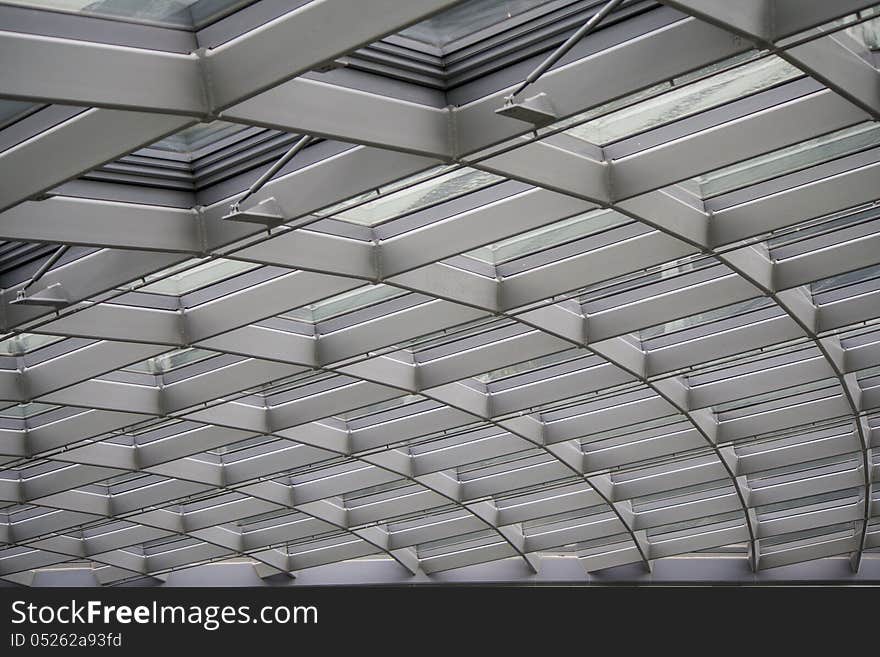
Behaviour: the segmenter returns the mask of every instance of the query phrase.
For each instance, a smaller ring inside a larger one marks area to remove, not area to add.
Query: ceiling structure
[[[680,558],[735,559],[759,574],[790,564],[845,556],[856,573],[880,549],[880,459],[871,451],[880,441],[880,79],[876,64],[878,5],[860,0],[626,1],[531,88],[548,96],[560,120],[542,129],[495,113],[507,93],[604,3],[587,0],[359,0],[241,1],[26,0],[0,3],[0,399],[0,579],[24,585],[52,569],[86,568],[104,585],[163,580],[169,573],[204,563],[247,560],[263,577],[384,560],[415,578],[509,560],[536,572],[546,557],[573,557],[586,574]],[[230,218],[230,205],[303,134],[318,137]],[[30,291],[64,300],[56,306],[12,304],[21,286],[60,245],[71,246]],[[280,215],[276,225],[249,223],[262,211]]]

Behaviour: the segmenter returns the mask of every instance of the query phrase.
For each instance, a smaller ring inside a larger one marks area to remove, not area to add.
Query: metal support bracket
[[[504,105],[500,108],[495,110],[496,114],[533,124],[537,127],[544,127],[557,121],[559,117],[552,103],[546,93],[542,92],[520,102],[514,102],[512,97],[508,97]]]
[[[274,197],[270,197],[246,210],[241,210],[236,203],[233,207],[230,212],[223,216],[223,220],[259,224],[272,228],[286,221],[280,206]]]
[[[22,305],[39,306],[55,308],[60,308],[68,306],[71,303],[67,294],[60,283],[55,283],[40,291],[28,295],[24,289],[18,290],[16,294],[16,298],[10,302],[13,305]]]

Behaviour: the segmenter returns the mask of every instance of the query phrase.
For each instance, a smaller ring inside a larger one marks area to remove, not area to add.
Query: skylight
[[[502,177],[485,172],[465,167],[458,168],[438,176],[422,181],[417,177],[412,185],[385,195],[380,195],[375,200],[363,202],[358,206],[339,211],[329,208],[319,212],[317,216],[324,216],[362,225],[373,226],[424,208],[465,195],[501,181]]]
[[[604,145],[632,135],[738,99],[802,76],[802,71],[773,55],[729,69],[692,83],[683,80],[680,88],[673,82],[666,91],[651,98],[598,117],[569,129],[567,134],[597,145]]]
[[[489,27],[501,26],[510,19],[535,8],[550,5],[556,6],[561,3],[550,0],[466,0],[461,3],[422,22],[401,31],[399,35],[439,47],[444,47],[459,39]]]
[[[151,145],[150,148],[180,153],[194,153],[218,141],[234,134],[244,129],[244,126],[223,121],[214,121],[210,123],[201,123],[167,137]]]
[[[4,0],[8,4],[16,4],[35,8],[99,16],[105,18],[141,22],[175,27],[198,28],[230,11],[253,3],[255,0]]]
[[[139,289],[144,292],[178,296],[198,289],[237,275],[256,269],[260,265],[244,262],[217,258],[198,264],[200,260],[192,260],[163,271],[158,272],[147,277],[147,281],[155,280]]]

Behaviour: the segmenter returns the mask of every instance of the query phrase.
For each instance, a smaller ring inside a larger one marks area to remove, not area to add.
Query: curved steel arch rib
[[[860,440],[863,463],[865,518],[861,525],[858,555],[854,555],[853,564],[857,567],[864,544],[870,512],[871,476],[869,441],[858,405],[860,392],[857,385],[843,369],[843,354],[838,341],[819,337],[817,330],[819,310],[801,290],[777,290],[774,264],[766,253],[760,253],[752,245],[724,251],[725,242],[717,242],[721,229],[716,227],[719,218],[671,195],[667,191],[659,190],[611,203],[606,206],[618,211],[679,240],[693,252],[706,254],[723,264],[755,288],[758,293],[769,298],[791,318],[822,354],[835,376],[848,405]],[[546,184],[547,174],[526,163],[530,157],[529,150],[546,148],[538,142],[492,158],[488,170],[535,184]],[[750,530],[753,567],[757,568],[756,528],[748,510],[746,497],[727,461],[715,448],[736,486]],[[554,181],[553,189],[574,195],[579,198],[592,198],[578,188],[566,187]],[[860,198],[843,199],[841,210],[859,204]],[[568,154],[575,169],[584,167],[583,158]],[[814,214],[833,211],[818,204]],[[699,431],[713,444],[710,435],[701,424]],[[840,269],[844,271],[853,266],[841,260]],[[686,402],[679,407],[690,418]],[[760,213],[760,209],[750,209],[753,215]],[[589,163],[587,168],[594,168],[599,163]],[[723,217],[723,222],[730,222],[733,218]],[[476,163],[479,169],[486,164]],[[736,233],[741,238],[747,235]]]

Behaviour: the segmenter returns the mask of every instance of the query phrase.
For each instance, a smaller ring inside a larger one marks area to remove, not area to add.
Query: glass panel
[[[22,333],[0,341],[0,355],[5,356],[19,356],[64,339],[65,338],[60,336],[40,335],[26,333]]]
[[[425,399],[419,395],[413,395],[407,394],[400,397],[389,400],[368,405],[354,410],[341,413],[334,416],[344,420],[351,420],[376,413],[389,410],[421,401]]]
[[[548,129],[553,131],[578,125],[596,117],[605,115],[623,108],[629,107],[639,102],[654,98],[670,91],[671,88],[683,86],[741,65],[746,62],[757,60],[760,56],[759,51],[751,51],[710,65],[669,81],[665,81],[596,107],[554,124]]]
[[[139,291],[160,294],[178,296],[234,276],[256,269],[262,265],[218,258],[199,264],[200,260],[191,260],[171,268],[156,273],[146,277],[147,281],[157,281],[141,287]]]
[[[281,316],[288,319],[310,322],[317,322],[325,320],[337,315],[349,312],[372,305],[385,300],[406,294],[405,290],[382,284],[369,285],[332,297]]]
[[[814,382],[792,386],[787,388],[745,397],[732,401],[713,405],[716,414],[727,414],[723,419],[730,419],[750,414],[753,406],[763,405],[760,410],[764,410],[768,408],[783,408],[792,403],[800,403],[800,399],[791,400],[791,398],[810,393],[819,393],[816,397],[831,390],[836,385],[836,381],[830,384],[828,379]],[[769,402],[780,402],[774,405]]]
[[[675,416],[665,416],[652,420],[644,421],[621,427],[597,432],[593,431],[584,437],[577,438],[578,442],[584,450],[594,450],[603,448],[602,443],[606,445],[619,444],[631,444],[640,440],[664,433],[672,433],[682,429],[687,430],[687,425],[683,425],[680,421],[675,421]],[[554,417],[570,417],[578,415],[577,410],[571,410],[565,406],[554,412]],[[668,491],[657,495],[668,495]]]
[[[681,88],[674,87],[681,82],[674,81],[672,90],[650,99],[591,120],[568,130],[567,134],[594,144],[603,145],[649,129],[738,99],[803,75],[801,71],[776,56],[769,56],[742,66],[727,70]]]
[[[640,332],[641,339],[645,340],[699,325],[717,321],[731,317],[742,315],[751,311],[765,307],[769,305],[768,301],[764,296],[717,309],[704,312],[645,329]]]
[[[219,455],[230,455],[240,451],[254,448],[266,444],[276,442],[275,438],[268,436],[257,436],[229,445],[224,445],[208,451],[211,453]]]
[[[316,386],[324,391],[323,385],[329,380],[335,378],[336,374],[329,372],[316,372],[312,370],[307,370],[297,374],[272,382],[258,386],[250,391],[267,399],[267,404],[284,403],[300,396],[299,391],[310,386]],[[283,393],[298,392],[291,396]]]
[[[519,374],[567,361],[575,358],[579,358],[585,354],[579,349],[570,349],[534,359],[487,372],[474,377],[482,383],[488,383]]]
[[[511,472],[543,463],[549,463],[553,458],[550,454],[542,453],[535,449],[529,449],[519,452],[485,459],[477,462],[463,465],[456,468],[457,473],[461,482],[474,481],[503,472]]]
[[[209,123],[200,123],[185,129],[151,145],[150,148],[180,153],[191,153],[199,150],[228,136],[244,130],[246,126],[220,121],[216,121]]]
[[[642,288],[652,283],[665,279],[676,277],[685,273],[697,271],[715,265],[711,260],[702,255],[693,255],[671,261],[647,268],[640,272],[623,275],[586,287],[577,294],[581,304],[590,304],[601,303],[614,295]]]
[[[552,247],[562,243],[575,240],[630,221],[627,217],[614,211],[606,210],[596,210],[563,220],[503,241],[473,250],[464,254],[491,264],[498,264]]]
[[[874,123],[864,123],[816,138],[801,143],[696,177],[692,180],[698,184],[703,198],[708,198],[837,158],[875,146],[880,145],[880,126]]]
[[[158,374],[168,372],[181,367],[206,359],[215,355],[215,352],[194,348],[183,348],[174,351],[159,355],[129,366],[125,368],[126,370],[151,374]]]
[[[32,417],[38,414],[57,408],[57,406],[43,403],[39,403],[33,402],[13,405],[1,410],[0,411],[0,417],[8,418],[21,419]]]
[[[874,366],[857,372],[857,378],[862,389],[865,389],[880,386],[880,366]]]
[[[819,459],[804,463],[796,463],[769,470],[762,471],[748,476],[748,483],[750,487],[756,488],[770,486],[788,481],[805,480],[813,477],[859,468],[859,461],[849,455],[838,455]]]
[[[826,292],[863,282],[872,280],[880,277],[880,265],[878,265],[845,273],[810,283],[810,289],[813,294],[817,294],[821,292]]]
[[[230,12],[254,2],[256,0],[5,0],[9,4],[15,4],[35,8],[96,15],[103,17],[181,27],[199,27]]]
[[[399,190],[407,188],[419,182],[433,178],[447,171],[455,170],[454,164],[449,166],[438,166],[416,174],[390,184],[381,189],[372,190],[325,208],[320,211],[313,213],[318,217],[328,217],[345,209],[355,207],[376,199],[381,195],[386,195]]]
[[[767,243],[773,259],[782,260],[809,252],[828,244],[825,240],[828,236],[836,234],[844,236],[839,242],[849,241],[847,235],[852,235],[852,229],[857,229],[861,225],[876,221],[878,217],[874,202],[860,205],[814,219],[808,220],[780,230],[768,238]]]
[[[500,320],[493,317],[489,317],[472,321],[455,328],[440,331],[397,344],[397,348],[403,348],[410,349],[413,353],[420,354],[420,358],[424,358],[424,354],[430,350],[467,337],[479,335],[489,330],[509,326],[513,323],[507,320]]]
[[[511,18],[539,6],[548,4],[551,0],[468,0],[398,33],[402,36],[436,46],[441,47],[468,35],[489,27],[498,25]]]
[[[880,18],[874,18],[853,26],[846,30],[847,34],[852,37],[866,48],[870,50],[875,50],[880,49]]]
[[[795,514],[785,513],[785,511],[796,510],[806,506],[820,505],[824,508],[830,508],[838,506],[840,502],[848,503],[858,499],[859,489],[844,489],[812,496],[786,500],[756,507],[756,509],[762,518],[791,516]]]
[[[0,128],[14,121],[15,119],[31,110],[35,106],[30,103],[18,101],[0,100]]]
[[[698,535],[702,533],[729,527],[736,527],[742,525],[744,521],[741,512],[734,511],[718,515],[693,519],[646,529],[646,536],[654,542],[659,542]]]
[[[842,30],[849,36],[859,42],[867,48],[872,49],[877,47],[877,31],[878,25],[875,18],[880,14],[880,5],[876,5],[854,13],[847,14],[818,26],[787,37],[779,41],[777,45],[784,47],[803,42],[830,34],[838,33]]]
[[[362,225],[373,226],[401,215],[479,190],[502,180],[500,176],[465,167],[451,171],[439,176],[416,184],[344,211],[337,211],[338,205],[314,214],[321,217],[329,217]]]
[[[251,4],[255,4],[259,0],[199,0],[189,5],[190,23],[193,28],[199,29],[232,13]]]

